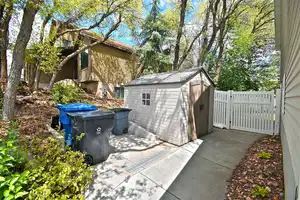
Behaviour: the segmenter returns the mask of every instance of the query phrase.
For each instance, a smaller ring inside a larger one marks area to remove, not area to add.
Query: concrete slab
[[[252,143],[264,135],[260,134],[246,132],[242,132],[223,130],[216,129],[213,133],[206,136],[200,139],[204,140],[203,144],[199,148],[197,152],[201,157],[205,158],[230,169],[234,169],[244,155],[246,151]]]
[[[150,199],[177,200],[215,200],[224,199],[226,182],[230,178],[233,168],[239,163],[245,152],[253,142],[263,136],[262,134],[227,130],[216,129],[213,133],[191,143],[179,147],[158,141],[141,138],[129,134],[121,136],[112,137],[111,144],[114,148],[114,153],[110,156],[108,160],[96,166],[96,172],[92,183],[89,189],[86,193],[86,199],[106,199],[113,200],[117,199],[144,200]]]
[[[176,197],[182,200],[224,200],[225,188],[226,181],[231,175],[231,170],[218,165],[210,161],[200,157],[199,154],[194,154],[193,156],[178,176],[167,190]],[[165,196],[165,194],[160,200],[165,200],[169,198],[169,195]]]
[[[202,143],[204,141],[200,139],[197,139],[197,140],[190,142],[180,147],[183,148],[192,153],[195,153],[196,151]]]
[[[133,164],[126,169],[129,171],[135,171],[139,170],[140,167],[146,168],[159,161],[178,149],[178,147],[174,146],[167,145],[161,144],[149,149],[141,151],[130,151],[122,153],[122,154],[126,159],[130,160]]]
[[[147,168],[144,170],[140,172],[147,177],[152,180],[160,186],[165,189],[167,189],[180,173],[181,171],[185,166],[188,161],[192,156],[193,154],[190,152],[180,147],[177,151],[171,154],[162,160],[158,162],[149,168]]]
[[[165,192],[165,190],[164,190],[155,183],[146,177],[141,174],[137,174],[133,176],[126,180],[107,196],[103,199],[124,200],[157,200],[161,198]]]

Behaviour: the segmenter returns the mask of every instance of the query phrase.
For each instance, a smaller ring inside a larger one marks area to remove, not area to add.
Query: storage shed
[[[125,107],[132,109],[129,116],[129,120],[157,135],[160,139],[176,145],[182,145],[203,135],[207,134],[213,130],[213,115],[214,93],[215,86],[212,80],[203,68],[191,68],[183,70],[164,73],[146,75],[134,80],[128,85],[125,86],[124,97]]]

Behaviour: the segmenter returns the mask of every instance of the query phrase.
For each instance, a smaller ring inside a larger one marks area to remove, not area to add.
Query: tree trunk
[[[13,3],[9,1],[9,2],[6,3],[5,12],[5,14],[0,27],[0,50],[1,68],[1,87],[4,92],[5,90],[5,89],[7,81],[7,55],[8,37],[9,27],[9,23],[11,19],[13,8]]]
[[[224,43],[221,43],[219,48],[218,59],[217,57],[216,67],[216,71],[215,82],[218,83],[218,82],[222,68],[222,61],[224,49]]]
[[[176,42],[174,54],[173,68],[174,70],[178,69],[178,65],[180,49],[180,43],[183,32],[184,23],[185,21],[185,17],[187,2],[189,0],[181,0],[180,20],[178,29],[177,33],[177,37]]]
[[[41,73],[40,64],[40,60],[39,58],[36,62],[36,65],[35,68],[36,66],[34,81],[35,79],[34,90],[38,90],[39,89],[40,77]],[[43,44],[44,39],[45,29],[46,26],[50,20],[52,16],[52,15],[51,11],[44,20],[41,27],[39,42],[41,44]]]
[[[1,51],[0,49],[1,59],[0,57],[1,61],[1,87],[2,91],[5,91],[7,80],[7,45],[3,44],[4,45],[0,45]]]
[[[204,26],[206,26],[206,29],[204,33],[204,37],[203,42],[200,48],[199,49],[199,56],[197,61],[197,65],[198,67],[202,66],[205,60],[205,57],[212,47],[215,41],[217,34],[219,30],[218,23],[217,25],[218,20],[217,19],[217,15],[219,7],[220,0],[210,0],[209,3],[209,7],[208,12],[212,14],[212,33],[209,40],[208,39],[208,35],[207,31],[208,27],[208,22],[209,16],[205,22]]]
[[[222,17],[220,21],[219,28],[220,26],[220,31],[219,35],[218,44],[219,48],[217,61],[216,64],[216,71],[215,82],[218,83],[218,82],[222,68],[222,62],[223,54],[225,46],[225,44],[224,40],[227,33],[226,29],[227,17],[226,19],[227,9],[227,4],[226,0],[223,0],[222,11]]]
[[[36,14],[38,9],[39,0],[34,0],[30,1],[27,1],[24,11],[22,21],[19,32],[17,38],[13,53],[13,60],[10,71],[7,87],[5,91],[3,107],[3,120],[9,120],[13,119],[14,115],[16,96],[17,88],[20,82],[21,75],[22,69],[24,65],[25,50],[30,38],[32,30],[32,25]]]
[[[39,86],[41,73],[40,66],[37,66],[35,76],[35,81],[34,90],[39,90]]]
[[[25,66],[25,68],[27,72],[28,73],[25,73],[28,78],[27,80],[28,82],[28,87],[32,89],[34,86],[35,81],[36,67],[34,64],[28,64],[28,62]]]

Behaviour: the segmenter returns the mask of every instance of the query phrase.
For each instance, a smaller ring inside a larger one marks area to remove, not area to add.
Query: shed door
[[[209,101],[210,91],[209,87],[204,85],[203,81],[196,81],[190,83],[190,90],[191,106],[193,115],[194,127],[194,133],[196,133],[197,137],[200,137],[208,133],[209,125]]]

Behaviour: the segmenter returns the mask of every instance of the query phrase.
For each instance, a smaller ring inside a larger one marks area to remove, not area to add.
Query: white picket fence
[[[275,123],[275,112],[277,116],[277,112],[275,110],[274,92],[255,92],[249,91],[245,92],[227,91],[228,92],[215,90],[214,111],[214,126],[221,128],[234,129],[253,132],[269,134],[274,134],[274,132],[279,133],[279,121]],[[277,93],[281,93],[279,89]]]

